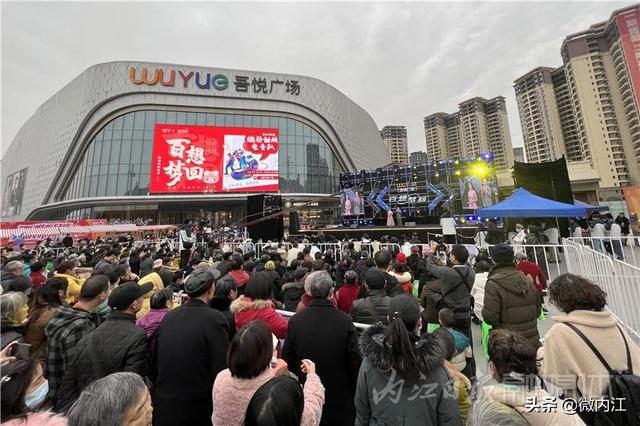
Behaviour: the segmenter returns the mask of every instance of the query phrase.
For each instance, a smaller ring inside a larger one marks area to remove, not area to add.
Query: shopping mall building
[[[150,191],[150,183],[156,173],[167,169],[155,166],[157,138],[154,134],[158,125],[209,126],[250,129],[276,129],[278,136],[276,184],[285,206],[301,206],[301,221],[312,220],[318,224],[336,222],[338,213],[338,197],[339,173],[383,166],[391,162],[376,125],[367,112],[329,84],[304,76],[167,64],[130,62],[121,61],[95,65],[86,70],[39,107],[33,116],[22,126],[2,161],[2,220],[45,220],[99,218],[130,220],[150,219],[155,223],[178,223],[186,217],[209,216],[217,224],[232,223],[245,216],[247,196],[260,191],[203,191],[187,185],[176,191]],[[232,158],[232,154],[225,151],[218,158]]]

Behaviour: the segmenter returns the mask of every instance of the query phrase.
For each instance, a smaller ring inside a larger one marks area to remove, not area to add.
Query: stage
[[[313,230],[299,230],[299,233],[307,235],[316,235],[320,233],[327,235],[332,235],[339,239],[350,238],[360,239],[365,232],[371,239],[378,240],[385,235],[388,238],[395,237],[399,239],[405,237],[411,239],[412,234],[418,234],[418,239],[424,243],[435,239],[435,235],[442,235],[442,226],[429,224],[425,225],[420,224],[415,226],[396,226],[392,227],[382,226],[339,227],[326,227]],[[471,243],[477,230],[477,225],[471,226],[456,226],[458,243]]]

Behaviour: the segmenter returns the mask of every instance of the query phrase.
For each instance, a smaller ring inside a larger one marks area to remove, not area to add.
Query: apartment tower
[[[407,130],[405,126],[385,126],[380,132],[386,147],[389,152],[392,162],[396,164],[400,164],[404,165],[409,163],[408,143],[407,134]]]

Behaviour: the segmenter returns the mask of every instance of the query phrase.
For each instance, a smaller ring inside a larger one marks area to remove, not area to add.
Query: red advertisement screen
[[[155,128],[150,181],[150,193],[203,193],[226,192],[259,192],[278,191],[278,162],[279,134],[277,129],[225,127],[182,125],[156,124]]]

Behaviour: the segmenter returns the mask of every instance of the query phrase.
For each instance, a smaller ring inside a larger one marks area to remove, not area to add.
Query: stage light
[[[466,219],[465,218],[461,218],[460,221],[462,223],[466,223]]]
[[[455,173],[456,176],[460,176],[462,174],[461,171],[462,170],[456,170]]]
[[[441,176],[440,175],[440,174],[436,172],[434,176],[437,177]]]
[[[459,164],[459,160],[457,158],[454,163],[454,164],[458,165]]]

